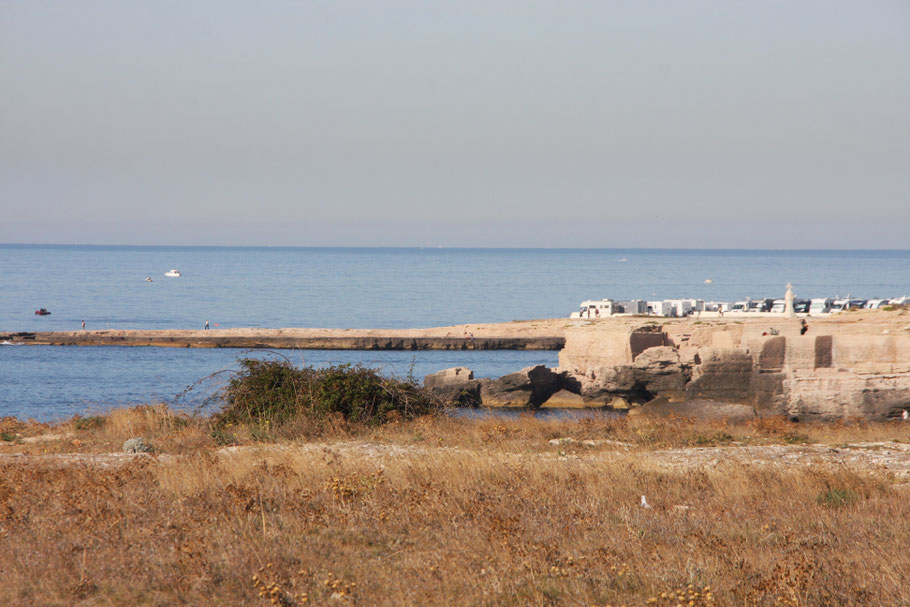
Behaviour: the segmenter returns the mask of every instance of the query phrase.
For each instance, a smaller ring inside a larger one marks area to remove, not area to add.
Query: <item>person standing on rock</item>
[[[207,320],[205,321],[204,330],[209,330],[210,328],[209,321]]]
[[[85,322],[83,319],[81,325],[82,327],[83,332],[85,329]]]
[[[808,326],[806,320],[802,318],[801,322],[800,335],[805,335],[805,334],[808,330]]]

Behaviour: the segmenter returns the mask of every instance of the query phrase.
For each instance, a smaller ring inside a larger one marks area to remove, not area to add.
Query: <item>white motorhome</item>
[[[676,308],[672,301],[668,300],[663,300],[661,301],[648,301],[647,304],[649,314],[668,317],[676,316]]]
[[[831,312],[831,309],[834,302],[833,298],[815,298],[810,300],[809,313],[811,315],[827,314]]]
[[[732,306],[729,311],[735,313],[739,313],[748,312],[750,304],[750,300],[743,300],[741,301],[734,302]]]
[[[705,303],[704,300],[696,299],[674,299],[669,300],[675,310],[675,316],[684,317],[694,313],[704,311],[705,307]]]
[[[625,300],[617,302],[617,303],[614,309],[614,314],[624,314],[628,315],[647,314],[647,302],[643,300]]]
[[[729,302],[707,301],[709,302],[704,302],[704,311],[709,312],[729,312],[733,304]]]
[[[613,315],[615,302],[611,299],[604,299],[602,300],[588,300],[581,302],[579,312],[573,312],[569,318],[575,318],[594,319]]]

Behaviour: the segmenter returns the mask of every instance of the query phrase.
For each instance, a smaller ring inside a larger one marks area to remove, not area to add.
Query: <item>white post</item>
[[[787,285],[787,290],[785,296],[785,315],[789,317],[794,317],[796,316],[793,304],[794,295],[792,291],[792,287],[789,282]]]

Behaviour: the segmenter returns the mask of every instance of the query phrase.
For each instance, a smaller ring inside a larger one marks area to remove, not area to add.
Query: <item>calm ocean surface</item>
[[[85,320],[88,329],[201,329],[206,320],[221,327],[269,327],[401,328],[567,316],[584,299],[694,297],[730,301],[747,297],[781,297],[790,281],[798,298],[829,296],[892,297],[910,294],[910,251],[832,251],[459,249],[165,247],[0,245],[0,331],[74,330]],[[189,384],[234,363],[241,351],[132,348],[72,348],[0,346],[0,414],[50,419],[127,404],[162,400],[188,409],[199,405],[195,397],[174,400]],[[377,352],[290,352],[290,358],[312,364],[363,362],[403,376],[413,367],[415,377],[450,366],[469,365],[480,376],[496,376],[533,364],[557,364],[554,352]],[[174,266],[184,274],[181,278],[166,278],[162,274]],[[40,306],[51,310],[51,316],[34,316]]]

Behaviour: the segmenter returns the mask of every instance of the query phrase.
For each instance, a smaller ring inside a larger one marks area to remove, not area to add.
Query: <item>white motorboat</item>
[[[163,274],[167,277],[180,277],[182,276],[181,272],[178,269],[174,268]]]

